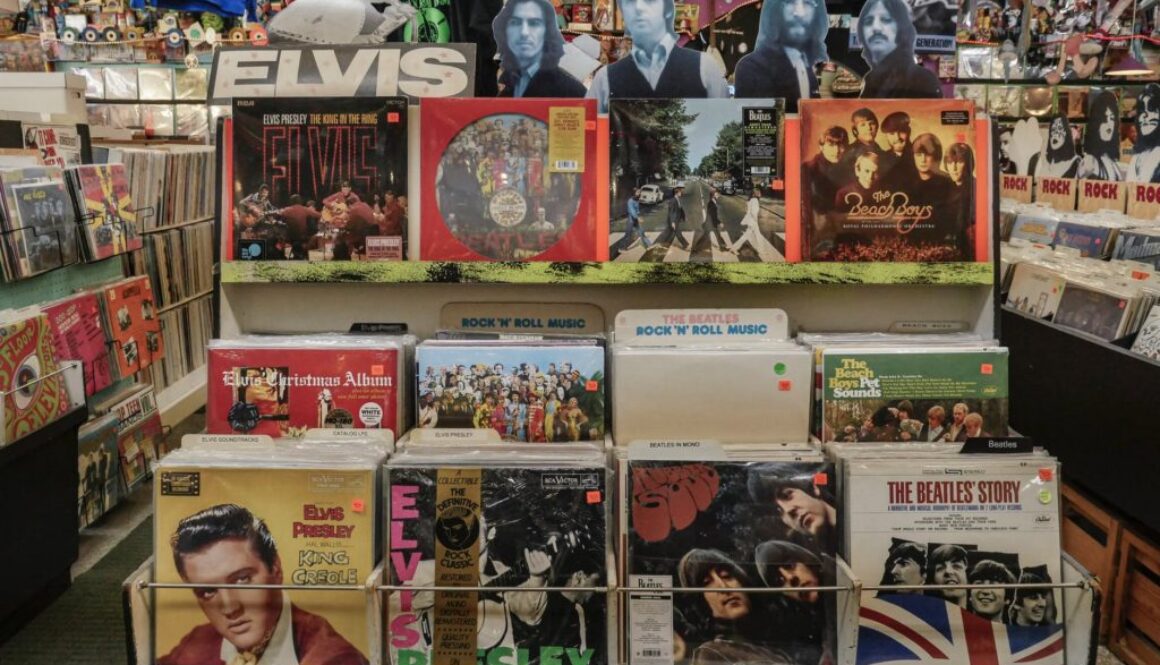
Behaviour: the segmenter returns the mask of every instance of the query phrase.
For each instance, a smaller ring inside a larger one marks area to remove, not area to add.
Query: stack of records
[[[129,385],[90,405],[92,411],[97,417],[112,413],[117,419],[116,433],[119,461],[127,492],[142,484],[148,477],[150,464],[162,458],[166,453],[163,429],[154,391],[150,385]]]
[[[953,451],[872,448],[859,444],[831,450],[839,462],[844,529],[843,552],[855,575],[869,585],[906,587],[896,591],[886,588],[863,594],[857,657],[868,662],[917,657],[915,631],[931,640],[929,646],[964,662],[981,644],[992,643],[991,652],[1011,653],[1013,660],[1059,654],[1063,648],[1063,607],[1058,589],[1042,586],[1026,588],[936,588],[940,586],[999,584],[1043,585],[1061,582],[1059,464],[1046,454],[962,455]]]
[[[85,292],[41,305],[41,309],[47,317],[52,333],[56,356],[60,361],[73,360],[81,362],[83,367],[86,396],[92,396],[112,384],[112,374],[107,334],[102,322],[100,299],[96,293]]]
[[[124,166],[120,164],[79,165],[65,170],[66,177],[79,224],[84,230],[84,242],[86,260],[93,261],[140,249],[142,244],[137,227],[137,212],[130,194],[129,184]]]
[[[872,442],[908,441],[913,442],[962,442],[971,437],[1006,435],[1008,428],[1008,354],[1006,348],[983,342],[965,342],[941,346],[885,345],[878,346],[830,345],[818,351],[821,387],[819,436],[823,441]]]
[[[212,325],[213,301],[209,298],[201,298],[161,313],[160,318],[166,352],[160,362],[153,363],[149,369],[149,380],[158,390],[162,390],[206,363],[206,348],[213,335]]]
[[[62,266],[77,263],[80,258],[75,214],[66,189],[61,171],[55,168],[26,168],[0,171],[0,185],[3,191],[3,213],[0,217],[0,255],[3,265],[3,278],[9,280],[24,279]]]
[[[833,466],[807,445],[716,446],[708,443],[671,445],[641,442],[620,457],[621,533],[627,544],[625,580],[633,592],[628,596],[626,637],[629,662],[636,664],[708,663],[764,663],[782,665],[810,665],[835,661],[836,594],[810,588],[835,585],[839,507],[833,495]],[[764,588],[794,589],[786,592],[755,591]],[[699,589],[695,592],[674,592],[667,589]]]
[[[1104,261],[1080,256],[1076,250],[1022,245],[1013,240],[1002,248],[1010,263],[1006,305],[1017,311],[1109,342],[1127,337],[1140,330],[1153,307],[1160,299],[1160,278],[1149,265],[1131,261]]]
[[[101,299],[108,338],[112,342],[118,376],[125,378],[149,367],[154,362],[164,357],[164,345],[155,300],[149,279],[143,276],[128,278],[103,286]]]
[[[613,617],[605,590],[612,551],[608,526],[610,498],[604,452],[585,443],[554,446],[513,445],[481,447],[411,444],[388,462],[389,530],[389,583],[417,588],[390,593],[386,621],[391,627],[389,661],[393,664],[455,662],[583,663],[597,665],[615,662]],[[497,587],[493,590],[430,591],[429,587]],[[557,589],[538,592],[537,586]]]
[[[157,467],[154,487],[155,525],[154,577],[157,582],[206,585],[198,588],[157,590],[154,614],[154,660],[163,664],[227,662],[367,663],[373,641],[368,631],[366,594],[362,589],[379,557],[377,511],[382,453],[370,447],[348,446],[341,448],[298,443],[284,448],[231,453],[193,449],[176,451]],[[354,589],[316,590],[280,589],[278,585],[301,587],[344,585]],[[224,585],[275,585],[271,588],[238,589]]]
[[[35,312],[5,310],[0,312],[0,407],[3,428],[0,432],[0,445],[6,445],[31,433],[58,419],[73,407],[64,374],[59,371],[58,361],[54,353],[51,329],[46,315]]]
[[[485,340],[436,340],[423,342],[415,349],[418,372],[418,427],[494,429],[503,440],[533,442],[602,441],[605,433],[605,379],[604,348],[596,339],[507,341]]]
[[[117,431],[118,419],[115,414],[109,413],[81,425],[78,435],[78,527],[83,528],[93,523],[114,507],[122,498],[122,483]]]
[[[595,261],[603,254],[597,228],[596,100],[538,99],[425,99],[420,109],[423,128],[421,258],[425,260],[510,261]]]
[[[406,428],[407,418],[405,359],[414,342],[412,337],[336,335],[313,335],[268,336],[256,335],[229,340],[215,340],[209,344],[208,359],[209,390],[206,410],[207,432],[214,434],[266,434],[274,437],[302,435],[309,428],[386,429],[396,434]]]
[[[148,275],[153,285],[159,307],[167,307],[179,302],[210,291],[213,284],[213,240],[214,230],[212,222],[208,221],[175,229],[152,233],[145,238],[144,251],[132,254],[133,273],[141,275]]]
[[[730,443],[795,442],[809,438],[808,408],[811,391],[811,359],[809,351],[788,339],[786,315],[780,310],[626,310],[617,315],[615,340],[611,348],[613,436],[619,445],[646,439],[706,439]],[[675,316],[683,316],[685,324],[664,324]]]
[[[1160,360],[1160,305],[1153,305],[1147,318],[1141,327],[1131,348],[1133,352],[1155,360]]]

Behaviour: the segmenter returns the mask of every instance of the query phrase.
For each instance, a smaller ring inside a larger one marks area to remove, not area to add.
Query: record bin
[[[1008,588],[1057,588],[1063,591],[1063,640],[1055,648],[1062,650],[1068,665],[1095,665],[1101,589],[1098,582],[1071,557],[1063,555],[1063,581],[1045,584],[984,585]],[[186,588],[190,585],[153,583],[152,577],[153,558],[149,558],[122,583],[122,596],[128,651],[128,665],[150,665],[152,661],[152,590],[158,588]],[[386,665],[387,626],[383,622],[387,607],[386,594],[399,590],[520,591],[520,587],[441,587],[394,585],[384,583],[384,567],[381,562],[362,585],[308,586],[280,585],[276,587],[295,591],[338,590],[364,594],[369,633],[371,637],[371,665]],[[853,576],[845,562],[839,558],[837,584],[819,588],[819,592],[835,595],[838,621],[836,663],[840,665],[857,665],[858,620],[862,594],[879,588],[865,583]],[[614,580],[616,566],[608,568],[610,584],[586,589],[608,596],[610,612],[619,628],[617,633],[618,647],[609,649],[609,663],[613,665],[632,665],[627,658],[627,622],[622,610],[630,594],[641,591],[619,586]],[[783,593],[797,591],[793,588],[752,587],[734,589],[745,593]],[[649,589],[649,593],[704,593],[700,588]],[[528,592],[557,591],[562,587],[539,587]],[[916,584],[915,591],[932,590],[940,587]],[[977,588],[983,585],[960,585],[964,588]],[[586,588],[569,586],[569,591]]]

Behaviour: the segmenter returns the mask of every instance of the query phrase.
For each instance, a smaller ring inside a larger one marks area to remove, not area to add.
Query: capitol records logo
[[[502,227],[508,228],[518,225],[525,219],[527,212],[527,201],[516,189],[504,188],[495,193],[489,204],[489,211],[493,220]]]
[[[541,475],[541,488],[549,490],[584,490],[600,488],[600,473],[593,472],[591,473],[546,473]]]

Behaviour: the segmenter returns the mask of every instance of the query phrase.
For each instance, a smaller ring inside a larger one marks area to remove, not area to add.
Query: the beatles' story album
[[[603,466],[557,466],[550,464],[533,468],[407,467],[388,467],[390,584],[416,587],[445,586],[498,587],[496,591],[395,591],[388,596],[389,660],[396,665],[425,665],[439,663],[504,663],[602,665],[609,663],[608,595],[593,589],[607,583],[608,548],[606,471]],[[525,586],[529,591],[501,590]]]
[[[349,259],[366,254],[367,237],[406,237],[407,154],[407,104],[404,97],[326,99],[319,98],[235,99],[233,108],[232,209],[226,223],[233,229],[227,249],[235,259]]]
[[[703,588],[701,593],[631,593],[628,603],[628,652],[632,663],[781,663],[799,665],[833,662],[834,596],[810,588],[834,585],[838,509],[833,494],[833,467],[825,462],[787,460],[758,462],[729,461],[687,462],[629,460],[627,482],[628,584],[632,589]],[[755,593],[737,590],[756,587],[797,588],[790,593]]]
[[[1061,582],[1058,469],[1055,460],[973,461],[962,457],[918,463],[877,460],[849,461],[845,489],[850,537],[849,563],[855,575],[869,584],[916,586],[927,585],[1044,584]],[[1058,665],[1063,664],[1063,608],[1060,590],[1042,586],[1031,588],[968,588],[884,590],[862,594],[858,662],[920,660],[917,649],[935,648],[955,662],[970,662],[976,652],[996,662],[1019,662]],[[908,634],[921,634],[925,641],[917,644],[909,638]],[[997,661],[996,653],[1010,655]]]
[[[803,261],[847,261],[946,262],[977,260],[976,233],[987,233],[987,225],[975,222],[987,212],[977,210],[976,179],[987,172],[976,152],[975,106],[966,100],[803,100],[801,104],[801,177]]]
[[[295,468],[272,468],[269,463],[222,465],[162,462],[154,480],[156,581],[164,583],[315,586],[364,584],[374,567],[377,537],[375,508],[379,487],[373,465],[300,465]],[[284,590],[276,588],[205,587],[157,590],[154,611],[155,658],[158,665],[276,662],[367,664],[370,645],[364,594],[340,590]]]
[[[783,178],[783,99],[615,99],[610,101],[610,259],[621,261],[691,261],[698,262],[783,261],[785,228],[784,196],[775,196]]]
[[[596,130],[595,100],[561,99],[426,99],[421,106],[422,138],[422,199],[421,258],[425,260],[570,261],[598,261]]]

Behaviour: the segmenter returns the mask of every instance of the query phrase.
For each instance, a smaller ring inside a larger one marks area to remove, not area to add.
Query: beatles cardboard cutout
[[[586,90],[583,84],[558,66],[564,54],[564,40],[555,19],[555,10],[549,0],[508,0],[491,24],[500,57],[500,97],[581,98],[585,96]]]

